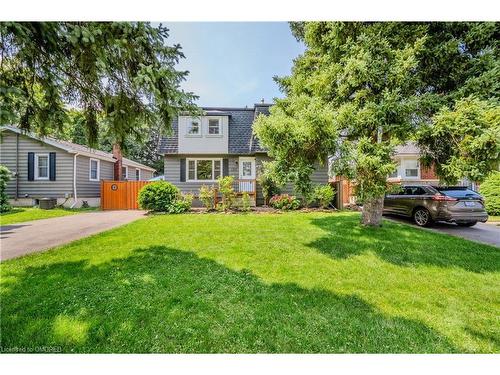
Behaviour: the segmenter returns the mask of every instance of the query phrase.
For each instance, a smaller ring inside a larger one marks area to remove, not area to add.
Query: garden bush
[[[140,190],[138,200],[140,207],[147,210],[158,212],[168,212],[171,205],[178,200],[180,196],[180,192],[178,188],[172,184],[166,181],[156,181],[146,185]]]
[[[173,214],[178,214],[187,212],[191,209],[194,196],[193,195],[188,193],[189,194],[184,194],[178,198],[168,207],[167,212]]]
[[[219,192],[221,193],[222,199],[217,208],[220,210],[226,211],[232,208],[234,204],[235,198],[235,193],[233,187],[234,178],[231,176],[227,176],[218,178]]]
[[[492,172],[488,177],[480,186],[480,192],[483,196],[485,200],[485,208],[489,215],[493,215],[497,216],[500,215],[500,172]]]
[[[275,195],[279,195],[281,193],[280,189],[278,185],[273,177],[274,170],[272,168],[272,164],[269,163],[265,163],[259,176],[258,181],[261,187],[264,200],[267,205],[269,201],[269,198]]]
[[[269,204],[272,207],[277,209],[286,210],[296,210],[300,208],[300,201],[297,197],[290,195],[286,194],[282,194],[280,195],[275,195],[270,199]]]
[[[247,212],[250,211],[251,207],[251,203],[250,196],[247,191],[243,192],[241,202],[241,208],[240,206],[241,211]]]
[[[211,186],[202,185],[202,186],[199,191],[199,198],[203,205],[207,210],[211,210],[215,209],[215,187]]]
[[[316,200],[321,208],[328,208],[334,199],[335,193],[334,189],[328,184],[323,184],[325,185],[318,185],[315,187],[313,195],[315,200]]]
[[[8,181],[11,179],[11,174],[10,170],[6,167],[0,165],[0,212],[7,212],[11,210],[11,207],[8,201],[8,198],[6,193],[6,189]]]

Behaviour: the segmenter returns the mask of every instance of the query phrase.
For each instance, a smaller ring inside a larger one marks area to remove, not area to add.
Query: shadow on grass
[[[263,283],[246,271],[234,272],[211,260],[200,258],[191,253],[160,246],[136,250],[132,256],[96,266],[89,266],[85,261],[60,263],[29,268],[17,275],[15,270],[3,272],[3,282],[1,328],[1,351],[7,351],[14,347],[31,348],[50,345],[61,348],[62,352],[151,352],[180,353],[229,352],[237,353],[254,352],[405,352],[412,353],[457,351],[446,338],[421,323],[405,319],[382,316],[357,297],[345,297],[322,291],[303,289],[291,284],[269,285]]]
[[[312,223],[325,231],[327,235],[308,244],[323,253],[335,258],[342,259],[361,254],[367,251],[372,251],[384,260],[400,266],[415,265],[430,265],[442,267],[459,267],[472,272],[500,272],[500,251],[491,246],[483,245],[450,236],[430,232],[406,225],[385,221],[382,227],[378,228],[362,227],[357,216],[347,216],[333,215],[325,217],[312,219]]]

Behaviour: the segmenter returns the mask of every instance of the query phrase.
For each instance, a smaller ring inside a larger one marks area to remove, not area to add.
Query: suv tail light
[[[458,199],[444,195],[438,194],[436,194],[432,196],[432,200],[439,201],[457,201]]]

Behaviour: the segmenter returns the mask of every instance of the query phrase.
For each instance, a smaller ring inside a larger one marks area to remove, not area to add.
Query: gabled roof
[[[255,105],[254,108],[239,108],[217,107],[201,107],[206,116],[215,115],[228,116],[229,135],[228,144],[228,150],[229,154],[253,154],[257,152],[265,152],[265,148],[261,147],[259,142],[253,133],[253,123],[259,114],[268,115],[271,104],[260,103]],[[161,139],[159,149],[161,154],[178,154],[178,118],[174,118],[172,125],[172,134]]]
[[[7,125],[0,127],[0,131],[9,130],[15,133],[24,135],[31,138],[63,150],[69,153],[75,154],[77,153],[81,155],[111,162],[115,162],[116,160],[112,153],[107,152],[67,141],[56,139],[52,137],[40,137],[32,133],[24,131],[14,126]],[[122,157],[122,164],[124,165],[141,168],[146,170],[155,171],[155,169],[129,159]]]
[[[404,144],[405,145],[397,146],[395,149],[395,155],[402,155],[400,156],[407,155],[420,155],[420,150],[416,143],[412,141],[410,141]]]

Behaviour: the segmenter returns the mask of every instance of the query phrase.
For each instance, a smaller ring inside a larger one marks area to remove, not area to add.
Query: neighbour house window
[[[99,175],[100,161],[96,159],[90,159],[89,176],[89,180],[92,181],[99,181]]]
[[[419,173],[419,164],[418,160],[405,160],[404,163],[405,176],[408,177],[418,177]]]
[[[136,167],[135,172],[135,177],[136,181],[139,181],[141,178],[141,173],[140,169],[137,169]]]
[[[208,134],[211,135],[219,135],[220,133],[220,123],[218,119],[209,119],[208,126]]]
[[[398,161],[396,168],[389,176],[389,178],[397,178],[399,175],[399,167],[400,165]]]
[[[221,176],[221,159],[188,159],[188,180],[199,181],[213,181]]]
[[[122,166],[122,180],[127,180],[128,178],[128,168],[126,166]]]
[[[42,180],[48,180],[49,178],[49,158],[48,154],[36,154],[35,157],[35,179]]]
[[[199,135],[200,133],[200,121],[198,120],[192,120],[189,125],[188,128],[188,134],[191,135]]]

